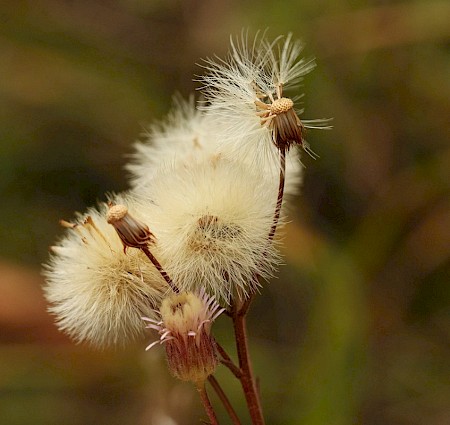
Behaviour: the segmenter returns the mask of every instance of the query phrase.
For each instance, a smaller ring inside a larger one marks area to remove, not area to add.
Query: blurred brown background
[[[265,286],[250,314],[251,344],[268,424],[343,425],[357,424],[442,425],[450,423],[450,307],[449,270],[450,218],[449,184],[450,4],[445,1],[319,1],[81,0],[1,1],[0,6],[0,185],[1,192],[0,263],[0,425],[173,424],[197,424],[204,415],[193,388],[168,377],[161,349],[144,353],[145,341],[126,350],[97,352],[86,346],[76,346],[57,332],[46,312],[41,292],[40,264],[47,260],[47,248],[61,233],[57,221],[104,199],[104,192],[126,189],[125,157],[145,124],[161,117],[168,111],[173,91],[187,95],[198,86],[191,79],[202,70],[194,64],[203,57],[226,52],[230,33],[268,28],[270,37],[291,32],[306,43],[305,55],[317,57],[318,68],[304,79],[306,118],[334,117],[333,132],[310,131],[308,140],[321,159],[305,158],[306,176],[302,195],[296,200],[286,237],[285,262],[278,279]],[[242,395],[225,370],[218,375],[239,410],[243,409]],[[233,350],[225,317],[216,326],[220,341]]]

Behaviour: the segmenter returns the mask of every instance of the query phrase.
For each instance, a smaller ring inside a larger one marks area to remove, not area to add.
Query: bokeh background
[[[204,415],[194,389],[169,377],[161,350],[144,353],[145,340],[124,350],[95,351],[88,346],[77,346],[56,331],[42,298],[40,266],[48,257],[48,247],[62,233],[57,221],[104,199],[104,192],[127,189],[127,177],[122,168],[144,126],[168,112],[174,91],[186,96],[197,88],[192,76],[203,71],[195,64],[208,55],[226,53],[230,33],[268,28],[271,37],[290,32],[306,42],[305,57],[316,56],[318,68],[304,79],[306,118],[334,117],[334,131],[310,131],[308,140],[321,159],[304,158],[306,173],[302,194],[295,200],[285,238],[285,262],[278,279],[265,286],[252,308],[249,320],[251,346],[268,424],[343,425],[357,424],[442,425],[450,423],[450,313],[449,258],[450,236],[450,119],[450,5],[447,1],[226,0],[1,0],[0,7],[0,425],[173,424],[197,424]],[[217,374],[240,412],[244,409],[241,393],[225,369]],[[218,339],[233,351],[225,317],[217,325]]]

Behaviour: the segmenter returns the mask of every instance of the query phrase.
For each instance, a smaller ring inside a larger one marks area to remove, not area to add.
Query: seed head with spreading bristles
[[[112,226],[108,225],[105,216],[110,208],[104,205],[97,209],[91,209],[84,215],[79,215],[73,224],[62,220],[61,224],[68,230],[59,243],[51,248],[51,259],[45,267],[46,284],[44,288],[45,296],[50,304],[49,311],[55,315],[58,327],[78,342],[87,341],[97,346],[106,346],[114,344],[123,344],[143,334],[142,322],[140,318],[158,305],[168,288],[162,277],[141,251],[136,249],[129,249],[125,254],[123,244]]]
[[[226,60],[206,59],[206,74],[199,79],[203,84],[202,90],[207,102],[204,109],[216,121],[217,125],[228,130],[226,141],[237,151],[253,154],[262,158],[275,156],[273,149],[288,151],[294,145],[298,145],[311,154],[309,147],[305,140],[305,128],[325,127],[326,120],[300,120],[299,115],[304,111],[293,108],[298,98],[285,97],[285,91],[296,87],[305,75],[315,67],[314,60],[306,60],[299,57],[302,47],[300,42],[293,42],[291,33],[283,40],[281,36],[270,43],[264,35],[260,37],[256,36],[253,42],[249,42],[248,34],[243,33],[240,40],[231,40],[231,48]]]

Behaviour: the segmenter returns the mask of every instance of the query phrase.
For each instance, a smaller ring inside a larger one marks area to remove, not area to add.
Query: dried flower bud
[[[124,253],[127,247],[142,248],[155,240],[147,225],[141,222],[130,215],[126,206],[124,205],[119,205],[109,204],[109,209],[106,215],[107,222],[114,227],[124,246]]]
[[[270,105],[259,100],[255,101],[258,110],[261,111],[256,115],[261,116],[261,125],[266,126],[272,130],[272,140],[277,149],[281,150],[288,151],[291,146],[296,144],[304,148],[303,132],[304,134],[304,127],[302,123],[294,109],[294,104],[292,100],[285,97],[275,99]]]
[[[215,370],[218,363],[214,338],[210,335],[211,323],[224,311],[213,297],[208,296],[202,288],[198,294],[189,292],[173,295],[163,300],[160,311],[162,321],[158,322],[150,318],[142,318],[148,322],[147,328],[155,329],[161,334],[160,339],[147,346],[147,350],[158,344],[165,344],[167,358],[170,371],[180,380],[193,382],[198,384],[204,382]]]

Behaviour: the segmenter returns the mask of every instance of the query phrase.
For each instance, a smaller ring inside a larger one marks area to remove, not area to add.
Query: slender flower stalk
[[[261,403],[257,386],[255,380],[248,347],[248,341],[246,325],[246,314],[247,310],[235,308],[233,318],[233,323],[236,341],[237,352],[239,361],[239,365],[242,372],[240,380],[246,400],[252,422],[253,425],[264,425],[265,421],[263,415]]]
[[[272,242],[275,235],[276,230],[279,220],[282,207],[284,193],[285,181],[286,159],[286,152],[284,148],[279,148],[280,162],[280,167],[279,186],[276,206],[272,226],[269,233],[269,242]]]
[[[209,382],[215,391],[217,395],[221,401],[234,425],[241,425],[241,422],[239,418],[226,395],[216,378],[211,374],[208,378]]]
[[[209,418],[210,422],[211,425],[218,425],[218,422],[216,414],[207,394],[204,382],[203,383],[197,384],[196,387],[205,410]]]
[[[178,294],[180,292],[179,288],[175,285],[170,277],[167,273],[163,268],[159,262],[154,256],[149,249],[148,246],[142,246],[144,247],[140,248],[155,267],[167,283],[168,285],[172,290],[174,292]]]
[[[236,378],[240,379],[242,375],[242,371],[241,370],[234,362],[226,352],[224,348],[218,343],[216,341],[216,344],[217,350],[221,357],[220,362],[228,368],[233,374]]]

